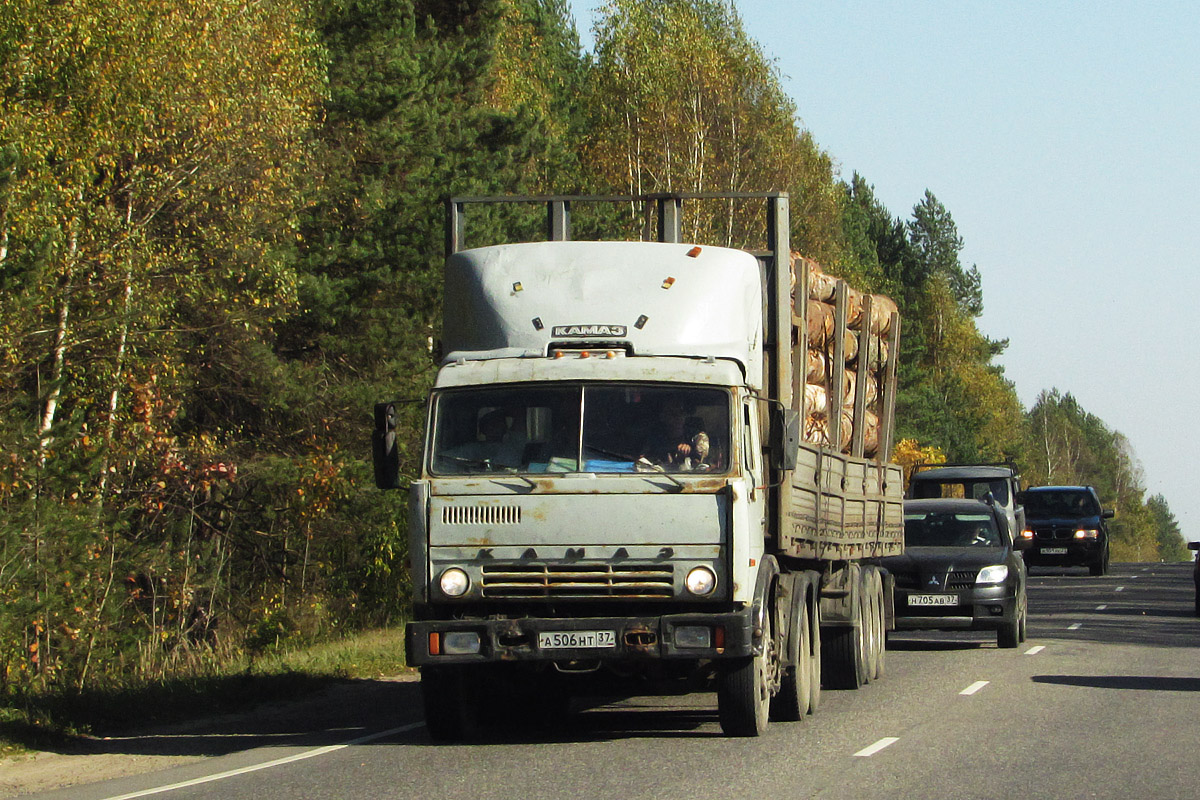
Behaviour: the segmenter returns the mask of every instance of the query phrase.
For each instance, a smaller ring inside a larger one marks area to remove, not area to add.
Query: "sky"
[[[1187,539],[1200,541],[1200,511],[1194,507],[1190,451],[1198,441],[1196,408],[1200,403],[1200,348],[1197,344],[1200,289],[1200,14],[1186,2],[995,2],[979,0],[736,0],[747,33],[777,65],[784,89],[796,103],[800,123],[835,161],[842,179],[860,173],[893,215],[907,220],[927,189],[950,211],[964,244],[960,261],[980,268],[985,309],[978,326],[991,339],[1009,339],[1008,349],[997,359],[1028,409],[1041,391],[1057,388],[1128,439],[1142,467],[1147,495],[1163,494]],[[599,0],[569,0],[586,48]]]

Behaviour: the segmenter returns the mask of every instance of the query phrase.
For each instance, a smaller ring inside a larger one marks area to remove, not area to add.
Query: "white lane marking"
[[[861,750],[854,754],[855,757],[870,757],[882,750],[898,741],[899,737],[884,737],[868,747]]]
[[[989,683],[989,681],[977,681],[960,692],[960,695],[972,695],[979,691]]]
[[[1096,611],[1102,611],[1106,610],[1107,606],[1106,604],[1102,604],[1096,607]]]
[[[179,789],[216,781],[327,754],[345,748],[413,730],[423,726],[425,722],[417,722],[360,737],[338,744],[326,746],[265,762],[173,784],[148,789],[108,798],[105,800],[128,800],[172,791]]]
[[[1077,630],[1082,627],[1082,623],[1077,622],[1068,626],[1068,630]]]
[[[1034,655],[1041,652],[1046,647],[1042,645],[1036,645],[1027,650],[1025,654],[1028,655]]]
[[[1120,592],[1124,590],[1125,588],[1125,586],[1118,586],[1120,587],[1116,587],[1115,591],[1118,592]]]

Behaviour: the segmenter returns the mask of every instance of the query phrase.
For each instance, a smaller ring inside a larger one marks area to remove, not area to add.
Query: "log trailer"
[[[807,270],[792,272],[788,197],[784,192],[728,195],[673,194],[625,197],[466,197],[447,200],[447,245],[441,366],[429,398],[421,475],[409,485],[409,543],[414,619],[406,628],[407,663],[420,669],[428,731],[437,740],[460,740],[490,716],[503,722],[534,707],[556,717],[570,697],[603,684],[636,695],[668,678],[689,689],[715,691],[721,728],[729,736],[757,736],[771,720],[797,721],[816,710],[822,688],[856,688],[884,673],[884,637],[892,619],[892,579],[869,560],[903,552],[902,470],[885,459],[891,447],[900,318],[891,313],[886,347],[871,346],[869,323],[855,331],[844,283],[837,285],[827,384],[838,388],[857,369],[857,388],[841,413],[831,413],[818,442],[806,441]],[[713,199],[763,206],[766,248],[757,252],[681,241],[684,207]],[[547,240],[463,248],[469,209],[515,203],[545,206]],[[572,241],[571,211],[591,202],[640,209],[649,241]],[[381,402],[375,408],[375,480],[382,489],[403,489],[395,443],[395,405]],[[866,356],[846,364],[844,346],[856,338],[859,354],[887,354],[871,367]],[[876,424],[874,454],[866,455],[866,418]],[[868,369],[878,373],[878,398],[866,397]]]

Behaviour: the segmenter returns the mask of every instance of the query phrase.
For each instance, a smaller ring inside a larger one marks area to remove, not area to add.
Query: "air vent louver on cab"
[[[521,506],[501,505],[460,506],[460,505],[442,507],[442,523],[446,525],[515,525],[521,522]]]

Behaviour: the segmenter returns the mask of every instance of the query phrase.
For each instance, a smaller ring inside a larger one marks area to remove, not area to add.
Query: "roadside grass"
[[[0,695],[0,756],[16,755],[32,750],[68,751],[79,746],[82,739],[145,727],[246,710],[263,703],[292,699],[310,694],[341,680],[382,678],[413,672],[405,665],[403,628],[367,631],[341,639],[298,647],[285,647],[252,659],[246,657],[199,675],[174,676],[163,680],[111,679],[107,684],[87,687],[80,691],[65,688]]]

